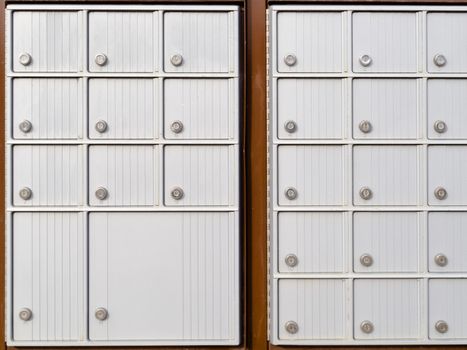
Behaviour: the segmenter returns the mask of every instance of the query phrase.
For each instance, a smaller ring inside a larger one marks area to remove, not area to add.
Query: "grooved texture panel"
[[[86,239],[83,214],[75,213],[61,213],[43,212],[39,213],[13,213],[13,269],[13,336],[15,340],[56,341],[79,340],[85,336],[86,301]],[[24,308],[32,310],[32,319],[26,322],[19,318],[19,311]]]
[[[212,340],[234,340],[238,335],[239,310],[236,301],[239,296],[238,218],[236,213],[205,213],[188,212],[180,213],[90,213],[90,315],[98,307],[104,307],[110,312],[107,322],[99,322],[94,317],[90,318],[90,339],[95,340]],[[122,284],[132,288],[121,288]]]
[[[238,134],[238,124],[236,120],[238,113],[238,80],[234,79],[164,79],[164,134],[166,139],[235,139]],[[181,121],[183,125],[183,129],[181,133],[174,133],[171,129],[171,124],[175,121]]]
[[[83,91],[82,80],[78,79],[56,78],[16,78],[12,80],[13,86],[13,104],[12,109],[13,117],[12,134],[15,139],[81,139],[83,136]],[[26,133],[20,130],[19,124],[24,121],[29,121],[32,125],[32,129]]]
[[[278,65],[277,70],[280,72],[341,72],[343,64],[342,39],[343,41],[342,24],[342,16],[341,12],[279,12],[277,18],[277,59]],[[283,60],[288,55],[294,55],[296,58],[296,63],[289,67]]]
[[[356,212],[354,215],[353,234],[354,240],[354,272],[418,272],[419,268],[419,230],[418,213],[390,212]],[[373,264],[370,266],[361,265],[360,258],[363,254],[369,254],[373,259]]]
[[[239,191],[237,178],[231,174],[237,174],[238,168],[238,159],[237,146],[203,146],[199,145],[185,146],[165,146],[164,155],[165,164],[164,169],[165,204],[171,206],[233,206],[238,205],[238,201]],[[172,197],[171,192],[176,187],[182,188],[184,194],[182,198],[178,200]]]
[[[430,212],[428,216],[428,260],[429,270],[435,272],[467,272],[467,233],[465,228],[467,227],[467,212]],[[437,254],[442,254],[447,257],[447,266],[440,266],[434,262]]]
[[[82,204],[84,185],[83,179],[84,163],[82,151],[82,146],[60,145],[17,145],[13,147],[13,204],[20,206],[76,206]],[[19,191],[25,187],[31,188],[32,194],[31,198],[27,200],[22,199],[19,195]]]
[[[278,201],[280,205],[342,205],[344,202],[344,148],[340,146],[280,146],[278,149]],[[297,197],[292,200],[286,197],[285,193],[287,188],[295,188],[297,192]]]
[[[467,94],[467,79],[427,79],[427,102],[428,134],[431,139],[467,139],[467,118],[464,116],[467,109],[467,101],[465,97]],[[446,124],[446,129],[444,133],[435,132],[434,125],[437,120],[442,121]]]
[[[356,339],[416,339],[420,337],[421,326],[420,321],[420,304],[419,297],[420,281],[416,279],[356,279],[354,282],[354,334]],[[368,334],[361,330],[360,326],[362,321],[370,321],[374,327],[374,331]]]
[[[278,262],[280,272],[343,272],[346,253],[344,249],[345,231],[346,231],[344,218],[344,214],[340,212],[333,213],[327,212],[308,212],[304,213],[282,212],[278,216],[278,243],[279,247]],[[290,254],[294,254],[298,259],[298,263],[295,267],[291,267],[286,264],[285,259]]]
[[[76,11],[13,11],[13,18],[12,29],[15,34],[13,38],[12,59],[13,70],[20,72],[77,72],[82,70],[82,64],[81,60],[83,47],[80,32],[82,29],[82,14]],[[24,53],[31,55],[31,62],[27,65],[22,65],[19,61],[19,56]]]
[[[88,60],[89,70],[93,72],[151,72],[158,71],[158,60],[159,56],[158,47],[159,35],[158,37],[159,27],[158,12],[123,11],[101,12],[93,11],[89,13],[89,56]],[[99,54],[104,54],[107,58],[107,62],[102,66],[95,63],[95,56]]]
[[[428,281],[429,291],[428,290],[429,301],[429,337],[433,339],[463,339],[467,338],[467,279],[432,279]],[[436,323],[441,320],[448,324],[448,331],[444,334],[437,331],[435,327]]]
[[[277,86],[278,91],[277,98],[277,102],[278,138],[283,139],[339,139],[343,137],[343,110],[344,106],[343,95],[343,81],[340,79],[278,79]],[[286,132],[285,125],[287,121],[294,121],[296,124],[296,130],[292,133]]]
[[[234,34],[231,30],[231,25],[233,20],[232,13],[222,12],[164,12],[164,32],[165,36],[164,47],[164,54],[165,60],[164,67],[166,72],[192,72],[223,73],[232,72],[236,69],[235,65],[236,61],[231,55],[232,43],[236,41]],[[179,66],[174,66],[171,62],[171,57],[178,54],[182,56],[184,62]]]
[[[158,132],[159,118],[159,105],[158,82],[152,79],[131,79],[89,79],[89,137],[95,139],[152,139],[157,136]],[[95,126],[98,121],[105,121],[107,124],[107,129],[102,133],[98,132]]]
[[[90,205],[103,206],[151,206],[158,203],[159,154],[158,153],[158,146],[124,145],[101,145],[89,147],[89,199]],[[107,197],[103,200],[97,198],[95,194],[95,190],[102,187],[108,191]]]
[[[353,24],[352,33],[353,71],[358,72],[417,72],[417,28],[416,13],[404,12],[355,12],[351,15]],[[365,68],[360,62],[360,58],[365,55],[369,55],[372,60],[371,64]]]
[[[353,134],[355,138],[376,139],[416,139],[418,135],[418,102],[417,79],[353,79]],[[358,128],[361,121],[369,121],[372,127],[370,133],[364,133]]]
[[[418,155],[417,146],[355,146],[353,150],[354,195],[354,204],[359,205],[414,205],[418,204],[419,194],[419,189],[418,180],[419,176]],[[372,197],[367,200],[360,197],[360,189],[367,186],[372,192]]]
[[[337,339],[344,338],[346,332],[345,327],[347,311],[345,305],[345,299],[348,297],[345,288],[345,284],[344,280],[338,279],[333,279],[293,280],[283,279],[278,282],[278,291],[280,298],[278,316],[280,321],[279,335],[279,339]],[[287,321],[292,321],[296,322],[300,325],[297,334],[292,334],[288,333],[283,326]]]

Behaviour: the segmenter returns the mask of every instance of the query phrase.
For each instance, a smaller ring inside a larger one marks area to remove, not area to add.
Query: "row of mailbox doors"
[[[398,273],[427,271],[436,273],[445,272],[467,273],[467,256],[465,252],[467,241],[465,230],[467,223],[467,212],[429,212],[427,217],[417,212],[355,212],[350,218],[346,212],[279,212],[277,218],[277,252],[276,271],[283,273],[347,273],[353,271],[357,273]],[[352,255],[350,264],[348,255]],[[349,226],[349,220],[353,220]]]
[[[277,16],[277,43],[273,43],[277,50],[277,71],[281,73],[304,72],[343,72],[347,62],[344,43],[351,42],[351,66],[353,71],[357,73],[375,72],[388,73],[415,73],[421,71],[421,62],[426,63],[426,70],[431,73],[467,73],[467,52],[464,48],[463,44],[467,38],[467,13],[428,12],[426,16],[426,38],[422,38],[419,34],[420,21],[417,17],[417,12],[367,12],[361,11],[353,12],[351,18],[351,39],[347,41],[345,21],[346,12],[334,12],[278,11]],[[426,55],[421,56],[419,48],[426,44]]]
[[[88,174],[85,174],[85,154],[83,146],[67,145],[15,145],[12,150],[13,162],[13,204],[17,206],[78,206],[84,204],[86,191],[84,180],[86,175],[89,180],[89,204],[95,206],[151,206],[160,205],[159,192],[163,186],[164,205],[175,206],[238,206],[239,179],[237,175],[239,166],[238,145],[185,145],[156,146],[130,145],[107,145],[89,146]]]
[[[160,60],[163,52],[163,70],[169,73],[234,73],[238,71],[238,57],[230,55],[238,49],[238,11],[210,11],[206,7],[204,12],[192,11],[180,12],[167,10],[161,17],[159,11],[89,11],[88,16],[88,34],[83,25],[83,11],[13,11],[12,20],[13,35],[12,40],[12,69],[16,72],[78,72],[83,70],[82,54],[85,47],[89,47],[88,67],[90,72],[135,72],[150,73],[160,70]],[[163,28],[159,25],[163,20]]]
[[[236,140],[238,133],[238,79],[164,79],[161,84],[158,79],[102,79],[88,79],[88,108],[84,108],[84,95],[83,80],[74,78],[14,78],[12,82],[12,106],[13,122],[11,134],[16,139],[83,139],[83,115],[89,114],[88,134],[90,139],[136,139],[145,140],[163,137],[170,140],[206,139],[211,140]],[[159,131],[163,122],[163,136]],[[163,90],[162,101],[160,95],[160,90]],[[161,112],[164,117],[158,117]],[[160,111],[163,104],[163,112]]]

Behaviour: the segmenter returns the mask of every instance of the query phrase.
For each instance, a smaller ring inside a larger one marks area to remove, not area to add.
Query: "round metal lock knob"
[[[108,127],[108,126],[107,122],[103,120],[100,120],[96,122],[95,126],[95,130],[100,133],[103,133],[107,131]]]
[[[362,254],[360,258],[360,262],[363,266],[370,267],[372,264],[373,266],[373,259],[371,255],[369,254]]]
[[[372,322],[365,320],[360,324],[360,328],[364,333],[369,334],[373,332],[374,330],[374,324],[373,326]]]
[[[104,308],[100,307],[95,310],[95,316],[97,320],[103,321],[107,319],[108,317],[108,311]]]
[[[289,133],[293,133],[295,132],[297,128],[297,124],[294,121],[290,120],[288,121],[286,121],[284,125],[285,131]]]
[[[294,267],[298,265],[298,257],[296,255],[292,254],[288,254],[285,258],[285,261],[286,265],[290,267]]]
[[[99,187],[95,192],[95,195],[97,199],[101,200],[105,200],[108,196],[108,191],[107,189],[103,187]]]
[[[170,128],[173,133],[178,134],[182,132],[184,128],[184,126],[182,122],[178,120],[173,122],[172,123],[170,127]]]
[[[372,129],[372,125],[368,120],[364,120],[359,123],[359,128],[362,133],[370,133]]]
[[[441,187],[437,187],[434,192],[435,197],[439,200],[444,200],[447,196],[447,192],[445,188]]]
[[[100,53],[95,56],[95,63],[100,66],[105,66],[108,60],[107,56],[103,53]]]
[[[438,133],[443,133],[447,130],[447,126],[445,122],[440,120],[439,120],[435,122],[433,128],[434,126],[434,130]]]
[[[24,321],[28,321],[31,320],[32,316],[32,311],[30,309],[26,308],[21,308],[18,314],[18,315],[20,319]]]
[[[448,326],[447,322],[442,320],[440,320],[436,322],[435,327],[436,331],[440,333],[444,333],[448,332],[449,327]]]
[[[175,54],[171,56],[170,61],[173,66],[181,66],[183,62],[183,58],[182,55],[178,54]]]
[[[19,196],[24,200],[29,200],[32,196],[32,190],[26,186],[19,191]]]
[[[295,55],[291,54],[287,54],[284,58],[284,62],[287,66],[291,66],[290,67],[295,65],[297,61],[297,57]]]
[[[368,55],[364,54],[366,55],[362,55],[359,59],[360,64],[365,67],[367,67],[371,65],[372,63],[372,58]]]
[[[30,54],[26,53],[21,53],[18,58],[21,65],[25,66],[29,65],[32,61],[32,58]]]
[[[298,194],[297,190],[295,188],[291,187],[290,187],[285,190],[285,195],[289,200],[293,200],[297,198]]]
[[[444,55],[440,54],[436,54],[433,59],[434,64],[439,67],[442,67],[446,65],[447,61],[446,57]]]
[[[285,329],[288,333],[292,334],[296,334],[298,332],[299,328],[298,324],[294,321],[287,321],[285,324]]]
[[[172,198],[176,200],[180,200],[184,197],[184,193],[183,189],[179,187],[176,187],[171,190],[171,194]]]
[[[368,200],[372,198],[373,194],[371,189],[367,187],[362,187],[359,192],[360,197],[365,200]]]
[[[29,133],[32,129],[32,123],[28,120],[22,120],[24,121],[20,122],[18,126],[20,130],[21,131],[25,133]]]
[[[435,263],[439,266],[442,267],[446,266],[448,263],[448,259],[445,255],[440,253],[441,254],[437,254],[434,258]]]

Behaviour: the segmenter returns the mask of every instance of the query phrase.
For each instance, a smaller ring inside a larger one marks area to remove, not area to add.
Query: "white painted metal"
[[[416,139],[418,135],[418,97],[417,80],[413,79],[354,79],[352,95],[353,97],[353,134],[356,139],[362,138],[367,139]],[[359,124],[367,120],[371,126],[369,131],[365,133],[359,128]]]
[[[416,205],[419,201],[419,180],[418,152],[416,146],[354,146],[353,151],[353,171],[354,177],[353,200],[355,205]],[[360,192],[363,187],[368,187],[372,192],[371,198],[367,199],[363,199]]]
[[[37,212],[35,213],[14,213],[13,218],[13,262],[14,270],[13,277],[14,281],[13,296],[13,336],[16,341],[77,341],[85,337],[86,299],[86,239],[83,213],[65,213]],[[19,311],[24,308],[32,310],[32,316],[30,320],[24,321],[19,318]]]
[[[341,279],[315,279],[311,280],[301,279],[284,279],[279,281],[278,292],[280,297],[279,306],[279,318],[278,331],[280,339],[296,340],[299,339],[341,339],[345,337],[346,333],[346,313],[347,315],[346,302],[348,295],[345,286],[345,281]],[[298,326],[298,331],[294,334],[288,333],[285,327],[286,323],[291,321],[296,322]]]
[[[428,216],[428,260],[429,270],[435,272],[467,272],[467,236],[465,233],[465,227],[467,227],[467,213],[463,212],[431,212]],[[443,254],[447,259],[447,265],[441,266],[435,262],[435,257],[439,254]]]
[[[209,341],[222,341],[226,344],[236,344],[239,340],[239,270],[238,213],[188,213],[92,213],[89,218],[90,276],[89,324],[90,330],[90,339],[95,341],[120,340]],[[100,306],[108,310],[108,319],[104,321],[95,320],[94,312]]]
[[[158,135],[159,119],[159,87],[158,82],[151,79],[114,79],[89,79],[89,137],[92,139],[152,139]],[[96,128],[96,123],[101,120],[106,122],[108,128],[103,132],[99,132]]]
[[[164,136],[168,139],[216,139],[235,140],[238,135],[238,122],[237,122],[239,110],[238,89],[238,79],[164,79]],[[175,133],[171,128],[172,124],[176,121],[181,121],[183,129],[180,133]]]
[[[75,11],[14,11],[11,18],[12,22],[13,39],[10,61],[12,69],[17,72],[78,72],[82,70],[82,57],[81,53],[83,49],[81,44],[82,22],[83,13]],[[30,62],[25,65],[21,64],[20,57],[24,54],[30,55]]]
[[[419,272],[419,248],[420,244],[419,223],[419,213],[386,212],[355,212],[353,220],[353,250],[354,272]],[[361,260],[363,255],[370,255],[373,263],[369,266],[364,265]]]
[[[14,139],[81,139],[83,135],[83,85],[81,79],[43,78],[32,79],[30,78],[18,78],[12,80],[12,96],[13,100],[12,104],[13,112],[12,131]],[[25,121],[29,121],[32,126],[30,130],[25,132],[20,129],[20,124]]]
[[[131,11],[132,12],[112,11],[93,11],[88,13],[89,29],[89,42],[88,63],[90,72],[152,72],[159,70],[159,14],[157,11],[153,12]],[[107,60],[102,66],[96,63],[96,55],[105,55]]]
[[[354,333],[356,339],[416,339],[420,337],[421,333],[421,328],[420,317],[421,313],[419,300],[420,296],[420,281],[415,279],[356,279],[354,282]],[[373,324],[374,330],[370,333],[363,332],[361,328],[361,322],[368,321]]]
[[[277,18],[277,68],[278,72],[342,72],[343,50],[342,48],[343,36],[342,12],[279,12]],[[296,63],[291,65],[286,63],[285,58],[289,55],[293,55],[296,59]]]
[[[354,12],[352,15],[352,66],[354,72],[398,72],[400,73],[417,72],[417,31],[417,17],[415,12]],[[366,55],[371,58],[371,64],[365,66],[359,61]]]
[[[164,149],[164,204],[170,206],[234,206],[238,205],[239,188],[238,187],[238,177],[231,174],[238,174],[238,151],[237,146],[200,146],[166,146]],[[180,199],[175,199],[171,194],[172,190],[177,187],[182,189],[185,195]]]
[[[277,134],[279,139],[339,139],[343,137],[343,113],[344,109],[343,92],[344,82],[340,79],[278,79],[277,84]],[[285,125],[289,121],[293,121],[296,125],[296,129],[292,132],[286,130]]]
[[[432,279],[428,281],[429,291],[429,337],[432,339],[467,339],[467,279]],[[445,321],[448,326],[447,332],[441,333],[436,330],[435,326],[440,320]]]

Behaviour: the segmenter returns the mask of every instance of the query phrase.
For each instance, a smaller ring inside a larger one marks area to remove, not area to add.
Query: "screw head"
[[[447,322],[442,320],[438,320],[435,325],[435,330],[436,328],[437,332],[441,333],[445,334],[444,333],[448,332],[449,328]]]
[[[172,198],[176,200],[180,200],[184,197],[184,193],[183,189],[179,187],[176,187],[171,190],[171,194]]]
[[[434,258],[435,263],[439,266],[442,267],[446,266],[448,263],[448,259],[446,255],[439,253],[441,254],[437,254]]]
[[[447,60],[445,56],[441,54],[437,54],[433,57],[433,61],[436,66],[441,67],[445,66],[447,62]]]
[[[293,121],[291,120],[285,122],[284,127],[285,131],[289,133],[293,133],[295,132],[297,128],[297,124]]]
[[[103,187],[99,187],[95,192],[95,195],[97,199],[101,200],[105,200],[108,196],[108,191],[107,189]]]
[[[23,308],[19,311],[18,315],[20,319],[24,321],[28,321],[31,320],[32,316],[33,315],[31,310],[28,308]]]
[[[359,123],[359,128],[361,132],[366,133],[370,133],[372,130],[372,125],[368,120],[364,120]]]
[[[101,307],[97,308],[96,308],[95,312],[95,316],[97,320],[103,321],[107,319],[108,317],[108,312],[105,308]]]
[[[360,197],[365,200],[368,200],[372,198],[373,194],[371,189],[367,187],[362,187],[359,192]]]
[[[369,55],[365,54],[364,53],[359,59],[360,64],[365,67],[367,67],[371,65],[372,63],[372,59]]]
[[[285,324],[285,329],[288,333],[292,334],[296,334],[299,330],[299,328],[298,324],[294,321],[287,321]]]
[[[296,189],[292,187],[288,187],[285,191],[285,195],[289,200],[293,200],[297,198],[298,194],[298,193]]]
[[[439,120],[435,122],[433,126],[435,131],[438,133],[442,133],[446,132],[447,128],[446,122]]]
[[[439,200],[444,200],[447,196],[447,192],[445,188],[441,187],[437,187],[434,192],[435,197]]]
[[[182,122],[178,120],[173,122],[172,123],[170,127],[170,128],[173,133],[178,134],[182,132],[184,128],[184,126]]]
[[[371,321],[365,320],[360,324],[360,328],[364,333],[369,334],[373,332],[374,330],[374,326]]]
[[[30,54],[26,53],[21,53],[19,56],[18,61],[19,59],[20,64],[24,65],[22,66],[27,66],[32,62],[32,58]]]
[[[32,123],[28,120],[24,120],[20,122],[18,126],[20,130],[21,131],[25,133],[29,133],[32,129]]]
[[[107,122],[103,120],[100,120],[96,122],[95,126],[95,130],[100,133],[103,133],[107,131],[108,127],[108,126]]]
[[[32,196],[32,190],[30,188],[26,187],[25,187],[21,189],[20,188],[19,194],[20,198],[22,198],[24,200],[29,200]]]
[[[362,254],[360,258],[360,263],[364,266],[369,267],[373,265],[373,259],[371,255],[369,254]]]
[[[171,56],[170,61],[173,66],[181,66],[183,62],[183,58],[182,55],[178,54],[175,54]]]
[[[296,56],[292,54],[287,54],[284,58],[284,63],[288,66],[294,66],[296,64],[297,60]]]
[[[290,267],[294,267],[298,265],[298,257],[294,254],[289,254],[285,257],[284,261],[285,260],[286,265]]]
[[[95,63],[100,66],[102,66],[106,65],[108,60],[107,56],[103,53],[100,53],[95,56]]]

